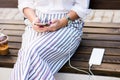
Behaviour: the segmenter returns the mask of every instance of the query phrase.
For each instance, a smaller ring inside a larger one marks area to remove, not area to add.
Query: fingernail
[[[51,24],[52,24],[51,20],[50,23]]]
[[[38,27],[43,28],[45,26],[40,26]]]

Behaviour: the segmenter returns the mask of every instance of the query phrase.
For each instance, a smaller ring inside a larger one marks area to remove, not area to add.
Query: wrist
[[[65,26],[68,25],[68,21],[64,16],[61,20],[60,18],[61,26]]]
[[[68,22],[67,24],[71,24],[72,23],[72,19],[67,15],[65,17]]]
[[[61,22],[62,26],[67,26],[67,25],[72,23],[72,22],[71,18],[67,15],[61,19]]]

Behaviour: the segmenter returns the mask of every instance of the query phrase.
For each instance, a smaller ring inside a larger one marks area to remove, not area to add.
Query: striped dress
[[[54,75],[54,74],[58,72],[61,68],[70,58],[75,52],[79,45],[81,40],[82,30],[83,22],[82,22],[79,20],[75,20],[70,24],[56,31],[52,32],[42,32],[42,33],[34,31],[32,28],[31,24],[27,23],[26,26],[24,34],[22,36],[22,44],[21,48],[18,53],[18,58],[15,64],[12,72],[10,78],[10,80],[55,80]],[[37,9],[36,13],[39,18],[40,18],[41,22],[45,22],[49,21],[53,19],[59,19],[65,16],[66,16],[67,13],[66,12],[47,14],[49,13],[43,13],[38,10]]]

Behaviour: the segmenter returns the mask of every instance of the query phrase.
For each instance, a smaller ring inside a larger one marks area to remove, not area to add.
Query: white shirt
[[[34,9],[37,9],[41,11],[42,12],[49,13],[53,12],[51,13],[56,12],[66,12],[70,10],[72,10],[76,12],[81,19],[82,17],[82,19],[86,17],[86,16],[89,12],[89,8],[88,10],[89,4],[89,0],[18,0],[18,7],[23,14],[23,9],[27,7]]]

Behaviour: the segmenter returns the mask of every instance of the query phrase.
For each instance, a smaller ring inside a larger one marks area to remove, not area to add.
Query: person
[[[23,16],[27,19],[25,19],[25,24],[26,26],[25,31],[22,36],[22,44],[20,49],[18,53],[18,58],[15,64],[12,72],[10,78],[10,80],[55,80],[55,78],[54,76],[62,67],[71,57],[75,52],[79,45],[81,40],[82,30],[83,25],[84,21],[83,22],[84,19],[87,15],[89,11],[88,7],[89,5],[89,0],[18,0],[18,7]]]

